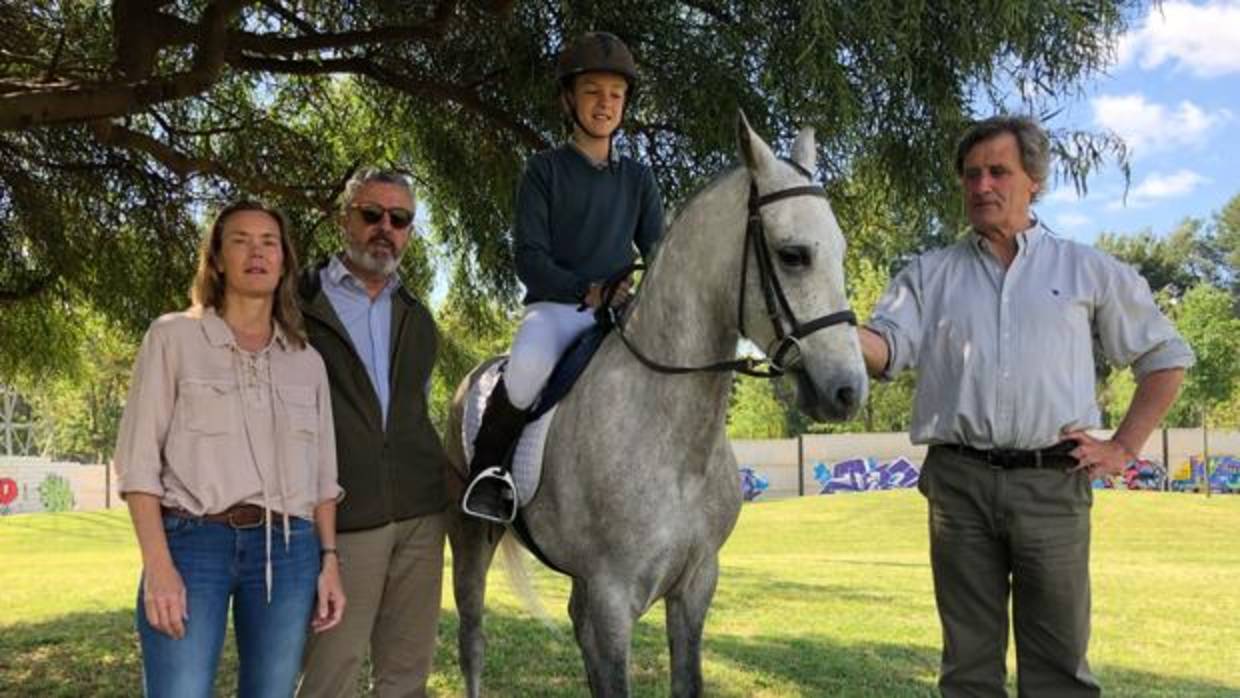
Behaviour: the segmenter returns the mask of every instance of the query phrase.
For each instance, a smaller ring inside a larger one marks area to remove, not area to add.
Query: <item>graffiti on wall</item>
[[[819,461],[814,468],[814,478],[821,486],[820,494],[828,494],[898,489],[915,487],[918,481],[920,472],[919,466],[903,456],[881,463],[872,457],[848,459],[829,466]]]
[[[1208,481],[1211,492],[1240,494],[1240,458],[1233,455],[1210,456]],[[1192,455],[1186,460],[1181,462],[1172,473],[1170,487],[1173,491],[1190,492],[1204,492],[1203,483],[1207,481],[1205,463],[1200,455]]]
[[[73,511],[79,507],[82,500],[68,469],[79,467],[75,465],[58,471],[51,471],[45,466],[28,469],[8,469],[0,475],[0,516],[28,513]]]
[[[813,466],[813,477],[820,487],[819,494],[829,494],[915,488],[920,476],[920,465],[903,456],[885,462],[873,457],[857,457],[833,463],[819,462]],[[1183,461],[1170,472],[1159,460],[1141,459],[1129,464],[1121,475],[1093,480],[1093,488],[1148,491],[1202,492],[1207,479],[1205,467],[1200,456],[1194,455]],[[1210,456],[1208,481],[1212,493],[1240,494],[1240,457],[1229,455]],[[769,489],[769,479],[761,474],[756,465],[747,465],[740,468],[739,475],[741,490],[745,501],[753,501]]]
[[[769,480],[755,471],[752,467],[744,466],[739,469],[740,477],[741,489],[744,501],[753,501],[765,491],[769,488]]]
[[[1167,476],[1165,467],[1159,462],[1145,459],[1139,459],[1129,464],[1121,475],[1112,477],[1094,479],[1093,484],[1094,489],[1117,489],[1163,491]]]
[[[7,515],[10,511],[10,507],[17,498],[19,490],[16,481],[11,478],[3,477],[0,480],[0,515]]]

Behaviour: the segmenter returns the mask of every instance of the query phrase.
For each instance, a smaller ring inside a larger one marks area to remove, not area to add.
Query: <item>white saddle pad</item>
[[[552,419],[559,405],[551,409],[536,421],[526,426],[520,438],[513,457],[512,472],[517,489],[519,506],[526,506],[537,491],[539,483],[546,436]],[[472,461],[474,450],[473,442],[481,424],[482,417],[488,398],[500,379],[505,362],[496,362],[483,373],[471,388],[465,400],[461,435],[467,462]]]

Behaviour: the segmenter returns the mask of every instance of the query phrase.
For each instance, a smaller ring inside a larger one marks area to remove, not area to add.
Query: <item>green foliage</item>
[[[1176,309],[1175,318],[1177,328],[1196,354],[1196,364],[1189,370],[1179,399],[1168,419],[1169,424],[1199,426],[1203,412],[1212,424],[1219,424],[1220,410],[1225,412],[1240,390],[1240,353],[1236,350],[1240,335],[1240,319],[1233,308],[1231,296],[1225,291],[1203,283],[1186,293]]]
[[[772,381],[738,374],[734,384],[733,403],[727,417],[727,430],[729,438],[746,439],[778,439],[790,436],[788,426],[788,408],[777,398]]]
[[[564,132],[551,71],[563,39],[587,29],[611,29],[634,47],[643,76],[618,146],[651,163],[670,205],[732,159],[735,110],[743,107],[759,132],[780,143],[803,124],[817,127],[827,180],[841,221],[849,225],[868,216],[864,195],[880,188],[919,232],[911,246],[924,242],[934,220],[952,222],[959,214],[949,162],[953,139],[975,114],[1011,104],[1044,113],[1103,67],[1139,2],[1061,3],[1003,0],[980,12],[970,4],[840,3],[817,0],[723,3],[583,0],[566,3],[325,1],[308,3],[226,2],[227,33],[209,32],[207,3],[63,2],[39,0],[0,7],[0,119],[0,206],[0,378],[16,372],[55,371],[83,347],[72,339],[29,353],[31,331],[70,330],[74,322],[65,300],[88,304],[136,339],[154,316],[182,306],[205,213],[241,194],[259,196],[290,210],[304,259],[318,259],[338,246],[331,220],[334,196],[357,164],[376,163],[410,168],[421,185],[436,237],[415,244],[404,271],[424,296],[435,274],[463,274],[472,290],[502,300],[516,292],[508,237],[515,184],[526,156],[559,140]],[[1065,174],[1078,182],[1118,145],[1107,136],[1054,132]],[[881,235],[857,238],[857,250],[880,253],[884,267],[911,247]],[[124,87],[126,98],[98,101],[96,95]]]
[[[431,404],[432,418],[444,438],[452,438],[443,431],[452,398],[461,381],[482,361],[507,352],[513,337],[517,318],[505,306],[488,299],[463,277],[465,267],[458,267],[458,273],[444,302],[437,310],[436,319],[440,335],[440,350],[432,385]]]
[[[39,424],[40,448],[44,455],[67,460],[108,463],[115,445],[137,344],[128,334],[96,314],[78,312],[76,328],[90,354],[75,357],[79,360],[46,378],[18,380],[17,387],[30,404]]]
[[[1105,233],[1096,242],[1097,247],[1134,266],[1156,294],[1163,293],[1169,298],[1178,298],[1191,288],[1201,283],[1216,284],[1228,274],[1221,250],[1201,219],[1185,219],[1172,233],[1158,237],[1148,230],[1132,235]]]

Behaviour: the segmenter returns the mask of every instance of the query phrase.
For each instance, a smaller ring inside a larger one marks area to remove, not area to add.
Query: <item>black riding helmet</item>
[[[635,90],[637,81],[637,69],[633,55],[627,46],[618,37],[608,32],[597,31],[584,33],[562,50],[557,59],[556,78],[560,85],[562,94],[566,96],[568,116],[576,125],[589,132],[580,120],[571,96],[574,79],[579,75],[592,72],[606,72],[620,75],[625,79],[628,87],[624,106],[626,110]]]
[[[580,36],[560,53],[557,61],[556,78],[563,89],[570,89],[573,79],[578,75],[589,72],[608,72],[622,75],[628,82],[630,92],[634,88],[637,81],[637,71],[634,57],[626,45],[616,35],[606,32],[589,32]]]

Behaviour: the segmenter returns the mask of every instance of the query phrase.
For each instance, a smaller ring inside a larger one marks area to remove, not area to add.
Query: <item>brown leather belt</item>
[[[181,508],[161,507],[164,514],[180,518],[192,519],[225,524],[237,529],[244,529],[255,528],[264,524],[266,520],[264,509],[259,506],[251,504],[238,504],[218,513],[198,515]],[[279,519],[283,516],[278,512],[270,511],[272,522]]]
[[[985,450],[957,444],[944,444],[930,446],[931,451],[940,450],[960,455],[970,459],[982,462],[994,469],[1050,469],[1065,470],[1078,466],[1078,461],[1068,453],[1077,447],[1076,441],[1063,441],[1045,449],[1035,450],[1005,449],[991,449]]]

